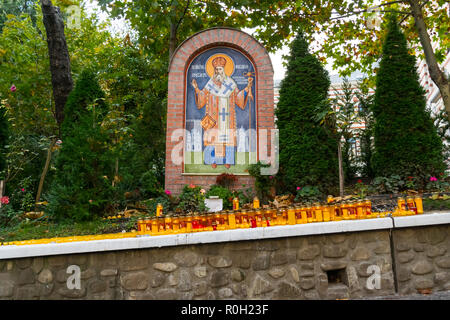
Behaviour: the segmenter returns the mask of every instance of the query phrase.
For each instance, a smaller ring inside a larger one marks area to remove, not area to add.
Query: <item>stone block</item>
[[[275,289],[274,288],[269,281],[257,274],[254,279],[250,288],[250,297],[256,297],[266,293],[270,292]]]
[[[190,275],[186,270],[182,270],[179,274],[179,283],[177,289],[181,292],[186,292],[192,290],[191,276]]]
[[[324,273],[320,273],[317,277],[317,282],[316,289],[319,294],[321,298],[326,298],[327,294],[328,286],[328,278],[326,274]]]
[[[448,272],[438,272],[434,274],[434,282],[439,285],[446,283],[450,278],[450,273]]]
[[[88,261],[88,255],[86,254],[76,254],[74,255],[70,255],[67,257],[67,261],[68,265],[76,265],[80,266],[86,264]]]
[[[360,291],[361,289],[359,278],[356,270],[355,267],[351,266],[350,266],[346,269],[347,273],[347,280],[350,293],[352,293]]]
[[[80,276],[82,280],[86,280],[91,278],[95,276],[96,274],[96,270],[92,268],[85,269],[87,270],[82,271]]]
[[[277,279],[278,279],[284,276],[285,274],[285,273],[284,269],[276,267],[276,268],[271,269],[268,273],[272,278]]]
[[[48,269],[43,269],[39,274],[37,279],[40,283],[44,284],[48,284],[52,282],[53,280],[53,275],[52,271]]]
[[[66,257],[67,256],[61,255],[57,256],[51,256],[47,258],[48,266],[51,267],[68,267]]]
[[[327,271],[343,269],[347,267],[347,261],[343,260],[329,261],[327,260],[320,264],[321,269],[326,272]]]
[[[26,286],[19,287],[16,289],[15,300],[34,300],[38,299],[39,295],[39,290],[37,286],[30,285],[26,285]]]
[[[271,254],[271,261],[273,266],[277,266],[287,264],[288,262],[288,252],[287,254],[286,250],[278,250],[280,251],[276,251]]]
[[[427,252],[427,256],[431,258],[444,255],[447,251],[447,250],[446,246],[442,245],[438,245],[436,246],[432,246],[428,247]]]
[[[208,289],[208,284],[204,281],[200,281],[202,282],[195,283],[193,286],[193,291],[195,296],[200,296],[206,294],[206,293]]]
[[[5,298],[13,296],[15,284],[13,280],[0,279],[0,298]]]
[[[240,282],[244,280],[246,276],[245,272],[243,270],[236,268],[235,268],[231,270],[231,278],[233,281]]]
[[[297,299],[301,297],[301,293],[302,293],[300,289],[294,285],[286,281],[281,281],[278,285],[278,289],[277,294],[278,298],[283,299]]]
[[[416,290],[431,289],[434,287],[434,282],[432,278],[424,277],[419,277],[415,279],[414,280],[414,287]]]
[[[39,296],[41,300],[45,298],[46,298],[52,294],[54,287],[54,283],[50,283],[48,284],[39,284],[37,285],[38,291],[39,292],[38,295]]]
[[[311,289],[315,287],[315,278],[313,277],[302,277],[301,279],[300,277],[299,285],[303,290],[307,290]]]
[[[131,251],[125,251],[117,254],[117,262],[121,271],[137,271],[142,270],[147,268],[149,264],[147,251],[143,250],[133,250]]]
[[[207,268],[203,266],[198,266],[200,267],[195,267],[194,269],[194,273],[197,277],[202,278],[206,277],[208,272]]]
[[[415,258],[415,254],[413,252],[407,251],[403,251],[405,252],[400,252],[397,254],[396,261],[398,261],[400,263],[407,263],[411,261]]]
[[[30,268],[20,271],[18,278],[18,283],[19,285],[32,284],[35,282],[35,275],[34,271]]]
[[[101,280],[97,280],[95,279],[88,285],[88,289],[89,293],[93,293],[92,294],[104,292],[106,291],[108,287],[106,282]]]
[[[312,260],[320,254],[320,246],[316,244],[303,248],[299,249],[297,253],[297,258],[300,260]]]
[[[150,285],[153,289],[154,288],[162,286],[165,281],[166,277],[167,277],[165,273],[157,271],[150,273]]]
[[[87,292],[86,287],[83,287],[82,285],[81,289],[69,289],[65,286],[62,287],[57,290],[57,292],[58,294],[65,298],[74,299],[79,299],[85,297]]]
[[[365,247],[356,247],[351,254],[351,259],[354,261],[368,260],[371,256],[371,254],[369,250]]]
[[[158,300],[177,300],[179,296],[176,289],[170,288],[161,288],[155,292],[155,299]]]
[[[410,242],[404,241],[406,242],[397,242],[395,245],[396,250],[399,251],[409,251],[411,248],[411,246]]]
[[[327,245],[323,247],[323,256],[327,258],[342,258],[346,256],[348,250],[345,246],[341,245]]]
[[[420,260],[414,264],[411,270],[413,274],[420,275],[431,273],[433,270],[434,269],[432,264],[427,261],[423,260]]]
[[[184,250],[179,252],[175,253],[174,258],[175,261],[178,266],[183,267],[192,267],[196,265],[198,261],[198,255],[195,253],[191,251]]]
[[[252,268],[254,271],[267,270],[270,266],[270,254],[266,252],[265,252],[257,255],[254,259],[252,263]]]
[[[450,268],[450,256],[444,256],[446,257],[436,258],[435,262],[437,266],[441,268],[448,269]]]
[[[411,271],[409,266],[401,266],[397,268],[397,277],[398,281],[402,282],[407,281],[411,279]]]
[[[334,244],[339,244],[344,243],[347,239],[347,235],[345,234],[334,234],[329,236],[329,240]]]
[[[132,291],[139,290],[145,290],[148,286],[148,277],[147,273],[143,272],[139,271],[141,272],[132,272],[121,276],[120,281],[124,289]]]
[[[327,295],[327,299],[333,300],[340,299],[349,299],[350,295],[349,293],[349,289],[346,285],[342,284],[333,284],[328,286]]]
[[[176,270],[177,269],[177,265],[176,264],[169,262],[165,262],[167,263],[154,263],[153,266],[154,269],[165,272],[172,272]]]
[[[414,251],[419,252],[424,252],[426,249],[427,245],[423,243],[418,243],[414,244]]]
[[[212,257],[208,257],[208,263],[212,266],[216,268],[226,268],[231,266],[232,265],[232,261],[229,257],[223,256],[214,256]]]
[[[289,269],[292,279],[297,283],[300,282],[300,276],[298,271],[296,267],[295,266],[291,266]]]
[[[44,266],[44,258],[42,257],[37,257],[33,258],[33,261],[31,265],[32,270],[37,274],[40,273]]]
[[[225,287],[227,288],[222,288],[218,290],[218,295],[219,299],[228,299],[233,296],[233,291],[229,288]]]
[[[441,227],[436,227],[431,230],[427,230],[426,234],[427,236],[427,242],[432,245],[434,245],[438,244],[442,242],[446,239],[447,235],[446,229],[445,229]]]
[[[214,288],[224,286],[228,284],[230,280],[230,276],[228,272],[220,270],[217,270],[211,273],[210,285]]]
[[[100,276],[104,277],[108,277],[115,276],[118,274],[118,270],[116,269],[105,269],[100,272]]]
[[[22,258],[20,259],[16,259],[15,262],[18,268],[21,269],[25,269],[30,267],[32,263],[32,258]]]
[[[151,292],[145,291],[132,291],[130,292],[129,293],[129,299],[132,300],[154,300],[156,299],[155,295]]]
[[[389,254],[391,251],[390,242],[388,241],[379,241],[377,244],[377,245],[373,251],[374,251],[374,253],[379,255],[382,254]]]

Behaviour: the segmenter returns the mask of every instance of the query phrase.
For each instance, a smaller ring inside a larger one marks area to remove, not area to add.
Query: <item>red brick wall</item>
[[[228,46],[240,51],[252,61],[256,68],[257,81],[256,86],[256,96],[257,122],[258,128],[274,129],[274,105],[273,82],[273,67],[269,56],[264,47],[251,36],[239,30],[230,28],[212,28],[200,32],[185,40],[178,48],[174,54],[169,69],[167,123],[166,156],[165,188],[175,194],[179,194],[185,184],[199,185],[207,188],[216,182],[216,175],[183,175],[183,165],[173,164],[171,155],[173,150],[182,140],[171,142],[173,130],[184,128],[185,112],[185,96],[186,70],[191,60],[201,52],[216,46]],[[242,185],[253,186],[253,178],[249,176],[237,176],[238,180],[234,186],[242,189]]]

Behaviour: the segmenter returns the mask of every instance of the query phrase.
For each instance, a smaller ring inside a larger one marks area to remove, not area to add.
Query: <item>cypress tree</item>
[[[52,183],[48,196],[50,213],[57,219],[88,220],[102,213],[112,194],[112,186],[105,177],[111,172],[113,158],[108,148],[108,137],[101,127],[102,121],[107,111],[107,107],[103,99],[104,95],[97,81],[94,73],[84,71],[81,75],[68,99],[65,109],[65,117],[61,127],[62,137],[62,147],[56,158],[56,165],[57,173]]]
[[[407,42],[398,25],[396,17],[392,16],[389,21],[387,34],[383,46],[382,56],[376,82],[376,88],[373,112],[375,120],[374,131],[374,142],[375,148],[373,160],[374,171],[376,176],[388,177],[392,175],[398,175],[404,179],[409,176],[414,176],[419,183],[418,187],[422,187],[426,179],[433,175],[437,175],[444,171],[444,166],[442,150],[442,142],[437,134],[430,116],[426,109],[426,102],[424,89],[420,86],[415,57],[408,53]]]
[[[276,111],[280,151],[279,155],[280,167],[280,175],[287,191],[295,191],[295,187],[308,185],[317,186],[323,192],[328,192],[337,185],[338,177],[337,144],[326,132],[326,128],[322,126],[313,119],[324,108],[331,108],[327,101],[330,82],[328,74],[317,58],[308,52],[308,45],[301,31],[291,44],[291,53],[288,59],[286,76],[281,83],[280,96]]]

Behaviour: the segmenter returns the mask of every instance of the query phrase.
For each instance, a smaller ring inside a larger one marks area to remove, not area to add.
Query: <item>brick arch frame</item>
[[[269,54],[263,46],[252,36],[242,31],[231,28],[211,28],[197,33],[181,43],[174,53],[169,65],[167,117],[165,173],[165,188],[175,194],[179,194],[185,184],[192,184],[207,187],[215,183],[217,175],[206,175],[183,174],[183,165],[172,163],[172,152],[183,152],[184,148],[180,150],[180,143],[184,144],[181,137],[175,141],[171,141],[175,130],[184,128],[185,123],[185,100],[187,68],[192,60],[199,54],[209,49],[220,46],[233,48],[248,57],[255,67],[256,75],[256,100],[257,128],[274,129],[274,113],[273,68]],[[237,175],[238,180],[235,184],[237,190],[244,184],[248,187],[254,185],[253,178],[247,175]]]

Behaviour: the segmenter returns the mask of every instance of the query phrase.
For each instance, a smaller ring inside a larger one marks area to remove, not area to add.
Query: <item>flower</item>
[[[190,188],[192,189],[196,187],[195,186],[194,184],[190,184],[189,187]]]
[[[9,197],[7,196],[2,197],[0,199],[0,203],[4,205],[10,204],[9,203]]]
[[[201,189],[200,192],[201,194],[205,194],[206,192],[206,190],[205,189]]]
[[[435,176],[431,176],[433,177],[430,177],[430,181],[437,181],[438,180]]]
[[[358,178],[357,183],[362,183],[362,181],[363,180],[359,179]]]
[[[301,189],[301,187],[297,187],[296,189],[297,191]]]
[[[166,195],[170,195],[169,196],[171,195],[171,191],[169,190],[165,190]]]
[[[269,179],[273,179],[275,177],[271,176],[270,175]]]
[[[12,85],[10,89],[11,92],[15,92],[17,89],[15,85]]]
[[[23,192],[25,192],[25,189],[23,188],[20,190]]]

